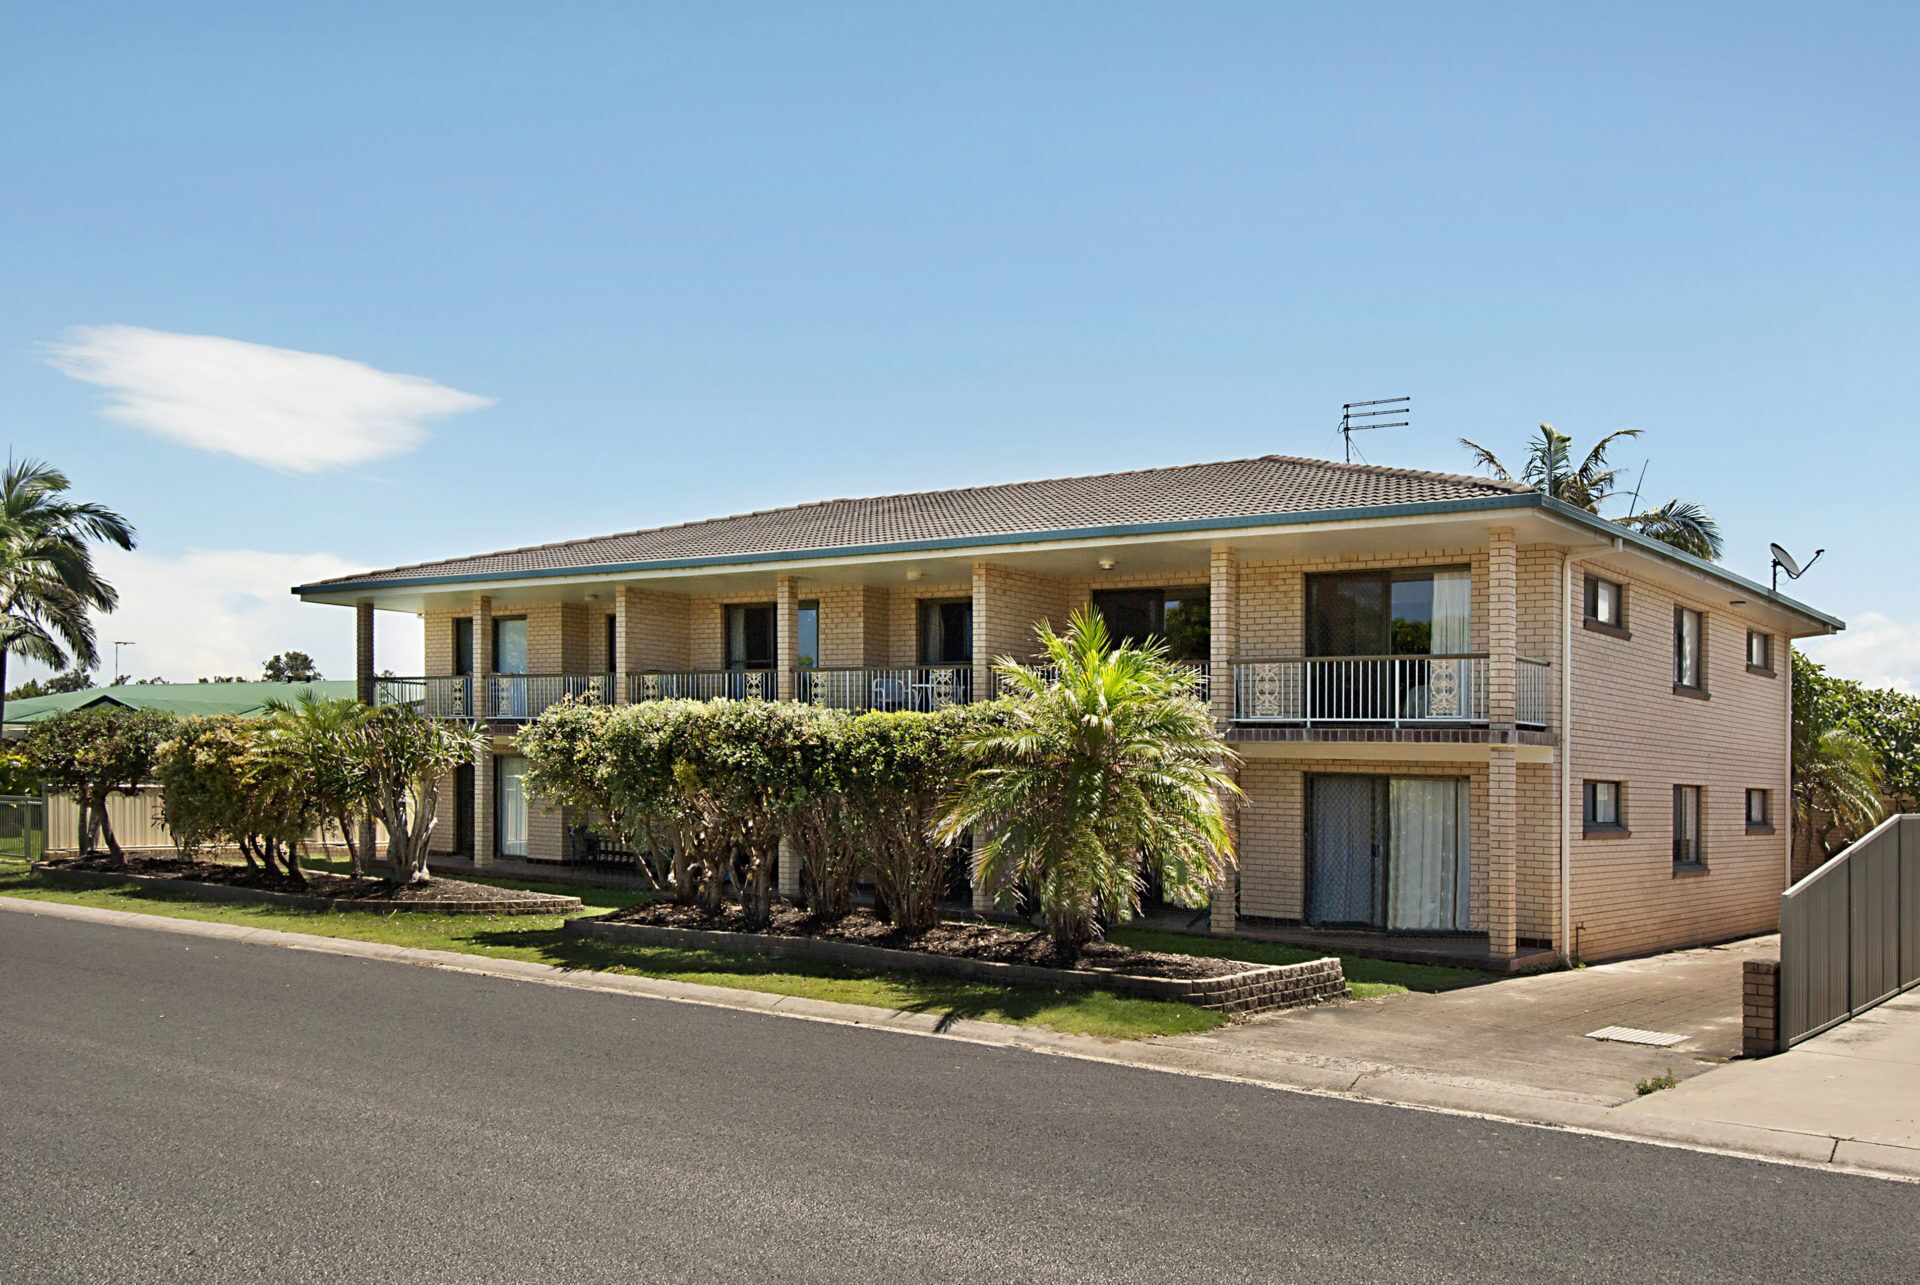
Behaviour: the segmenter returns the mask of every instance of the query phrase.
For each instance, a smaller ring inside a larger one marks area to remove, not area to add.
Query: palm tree
[[[1848,715],[1846,692],[1854,685],[1827,675],[1824,668],[1795,650],[1792,654],[1792,788],[1796,845],[1800,842],[1815,866],[1877,825],[1884,812],[1882,797],[1885,772],[1881,759]]]
[[[1217,736],[1208,708],[1193,697],[1194,671],[1171,661],[1162,645],[1114,647],[1105,624],[1096,612],[1075,612],[1064,638],[1043,624],[1035,630],[1046,656],[1035,668],[1002,659],[995,668],[1011,698],[1006,722],[964,738],[960,752],[972,765],[945,808],[934,837],[951,843],[970,830],[977,836],[972,868],[977,885],[999,888],[1004,901],[1022,884],[1033,887],[1054,940],[1070,953],[1097,935],[1102,921],[1121,922],[1137,913],[1145,875],[1155,875],[1170,901],[1201,905],[1233,859],[1221,797],[1238,791],[1227,769],[1233,755]]]
[[[362,851],[358,838],[359,822],[370,817],[374,801],[372,789],[359,757],[353,752],[352,732],[373,711],[353,697],[319,698],[311,691],[302,691],[294,703],[271,699],[265,707],[272,729],[284,738],[313,806],[325,823],[336,825],[342,832],[353,877],[362,876],[376,854]]]
[[[99,662],[89,610],[111,611],[117,604],[117,592],[93,567],[91,544],[104,541],[130,551],[135,545],[135,529],[124,517],[103,505],[66,499],[71,483],[64,473],[38,460],[9,460],[0,478],[0,724],[4,723],[7,657],[16,653],[58,670],[72,663],[88,669]]]
[[[1641,429],[1617,430],[1601,438],[1575,467],[1572,438],[1541,422],[1537,437],[1528,440],[1528,456],[1517,480],[1559,500],[1598,515],[1601,504],[1614,495],[1623,471],[1608,464],[1608,450],[1616,440],[1640,437]],[[1674,499],[1613,521],[1697,557],[1716,561],[1722,554],[1723,540],[1716,520],[1697,502]],[[1512,473],[1491,450],[1463,437],[1460,441],[1481,467],[1502,481],[1515,481]]]

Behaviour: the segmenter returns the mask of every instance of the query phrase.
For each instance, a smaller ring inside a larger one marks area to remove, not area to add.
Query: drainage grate
[[[1587,1038],[1604,1041],[1617,1042],[1656,1047],[1670,1047],[1681,1043],[1686,1036],[1619,1026],[1610,1026],[1588,1033]]]

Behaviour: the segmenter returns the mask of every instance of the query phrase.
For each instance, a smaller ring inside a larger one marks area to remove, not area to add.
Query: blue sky
[[[1698,497],[1723,520],[1733,569],[1764,579],[1767,541],[1830,551],[1797,592],[1854,622],[1848,638],[1813,649],[1845,673],[1920,686],[1920,589],[1906,569],[1919,390],[1920,19],[1911,5],[1788,6],[908,4],[328,5],[43,6],[11,14],[0,54],[0,426],[16,451],[49,457],[141,526],[141,553],[111,560],[128,602],[102,636],[134,640],[125,668],[174,678],[252,670],[269,651],[300,646],[343,674],[351,657],[348,613],[291,603],[284,589],[306,575],[649,525],[803,500],[1278,452],[1329,455],[1342,400],[1412,393],[1415,426],[1363,442],[1373,462],[1464,470],[1461,434],[1513,453],[1540,419],[1580,436],[1640,426],[1650,497]],[[397,667],[419,651],[397,624],[380,637]]]

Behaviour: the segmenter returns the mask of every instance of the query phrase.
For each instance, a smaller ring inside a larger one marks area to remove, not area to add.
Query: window
[[[1701,612],[1683,607],[1675,607],[1674,659],[1674,686],[1676,691],[1685,694],[1704,694],[1704,619]]]
[[[492,623],[493,662],[492,669],[494,673],[508,675],[525,675],[528,671],[528,643],[527,622],[524,617],[511,618],[495,618]]]
[[[1749,629],[1747,636],[1747,668],[1751,672],[1768,676],[1773,676],[1771,636],[1764,632]]]
[[[1588,780],[1584,784],[1583,818],[1587,834],[1617,832],[1625,833],[1622,784],[1616,781]]]
[[[1702,836],[1702,788],[1694,785],[1675,785],[1673,793],[1673,863],[1676,867],[1705,867],[1705,858]]]
[[[1321,574],[1308,577],[1307,651],[1314,657],[1344,657],[1400,655],[1460,655],[1469,651],[1471,579],[1467,568]]]
[[[452,646],[452,671],[454,675],[464,676],[473,674],[473,619],[470,615],[453,619]]]
[[[612,673],[620,669],[618,654],[618,621],[616,613],[608,613],[605,617],[605,633],[606,655],[605,672]]]
[[[807,600],[798,602],[796,612],[796,664],[802,668],[811,668],[819,665],[819,604],[817,600]]]
[[[973,616],[971,599],[947,601],[924,600],[919,603],[920,622],[919,661],[922,665],[971,664],[973,657]]]
[[[1766,833],[1772,831],[1771,813],[1771,791],[1766,789],[1747,789],[1746,794],[1746,826],[1749,831]]]
[[[1097,590],[1092,594],[1093,605],[1107,624],[1115,642],[1142,643],[1152,638],[1164,642],[1173,658],[1186,663],[1205,663],[1210,658],[1210,588],[1204,587]]]
[[[1590,574],[1585,580],[1585,622],[1588,627],[1600,632],[1613,632],[1625,636],[1624,590],[1620,583]]]
[[[726,667],[730,670],[771,670],[777,665],[777,611],[774,603],[731,604],[726,607]]]

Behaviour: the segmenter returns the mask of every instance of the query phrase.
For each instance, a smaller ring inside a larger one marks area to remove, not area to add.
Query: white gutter
[[[1571,790],[1572,708],[1572,645],[1574,626],[1571,608],[1574,597],[1573,575],[1575,567],[1593,558],[1624,550],[1624,540],[1615,536],[1609,546],[1575,556],[1563,551],[1563,574],[1561,578],[1561,621],[1562,643],[1560,734],[1561,819],[1559,852],[1560,956],[1562,963],[1570,966],[1573,962],[1571,900],[1572,801]]]

